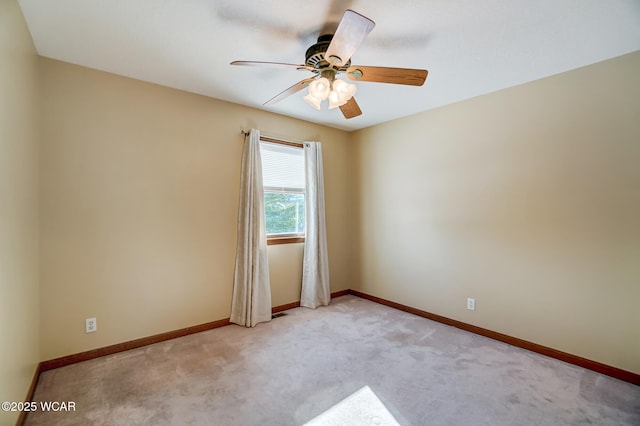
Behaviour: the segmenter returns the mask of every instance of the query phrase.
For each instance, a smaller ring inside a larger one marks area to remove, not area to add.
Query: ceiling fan
[[[354,85],[335,77],[344,73],[350,80],[358,81],[388,83],[419,86],[423,85],[428,74],[428,70],[351,65],[351,57],[375,25],[371,19],[351,10],[346,10],[334,34],[320,35],[316,43],[307,49],[305,63],[300,65],[274,62],[244,61],[233,61],[230,65],[254,66],[311,71],[315,76],[302,80],[265,102],[265,106],[274,104],[307,87],[310,91],[303,99],[319,110],[323,100],[328,99],[330,108],[339,107],[345,118],[349,119],[361,115],[362,111],[353,96],[358,88]]]

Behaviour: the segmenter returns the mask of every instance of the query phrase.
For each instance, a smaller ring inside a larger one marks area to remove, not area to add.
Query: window
[[[269,139],[263,137],[260,144],[263,170],[264,200],[266,228],[268,244],[274,244],[304,241],[305,229],[305,174],[304,153],[302,144],[284,144],[275,140]]]

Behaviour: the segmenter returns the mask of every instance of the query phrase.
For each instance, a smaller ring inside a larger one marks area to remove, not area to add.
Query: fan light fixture
[[[305,62],[300,64],[254,61],[232,61],[231,65],[251,66],[310,71],[315,75],[303,79],[265,102],[264,106],[272,105],[306,88],[309,93],[303,98],[314,108],[320,110],[324,100],[328,100],[328,109],[339,107],[344,117],[350,119],[363,114],[354,97],[357,87],[352,84],[348,84],[346,78],[359,82],[389,83],[422,87],[428,74],[427,70],[417,69],[351,65],[351,57],[374,27],[375,23],[370,19],[352,10],[347,9],[344,14],[334,33],[323,33],[317,38],[317,42],[309,47],[305,53]],[[335,77],[340,74],[346,76],[344,81]],[[352,3],[343,1],[338,3]]]
[[[332,83],[327,77],[322,77],[315,80],[309,84],[309,92],[304,98],[304,100],[316,109],[320,110],[322,102],[327,99],[329,100],[329,104],[328,108],[331,109],[344,105],[351,99],[358,89],[354,84],[350,84],[340,79],[334,79]]]

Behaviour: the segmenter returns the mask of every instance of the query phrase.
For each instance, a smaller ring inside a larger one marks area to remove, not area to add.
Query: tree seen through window
[[[304,217],[305,213],[304,206],[304,194],[271,192],[265,192],[265,209],[266,229],[268,234],[288,234],[303,233],[305,229],[304,226]]]

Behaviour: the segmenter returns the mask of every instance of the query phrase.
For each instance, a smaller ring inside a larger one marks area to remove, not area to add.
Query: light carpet
[[[287,311],[287,315],[251,329],[232,325],[45,372],[41,375],[34,397],[36,401],[73,401],[77,410],[72,412],[32,412],[27,417],[26,425],[262,425],[345,424],[458,425],[640,425],[640,387],[531,352],[352,296],[344,296],[333,300],[330,306],[316,309],[298,308]]]

